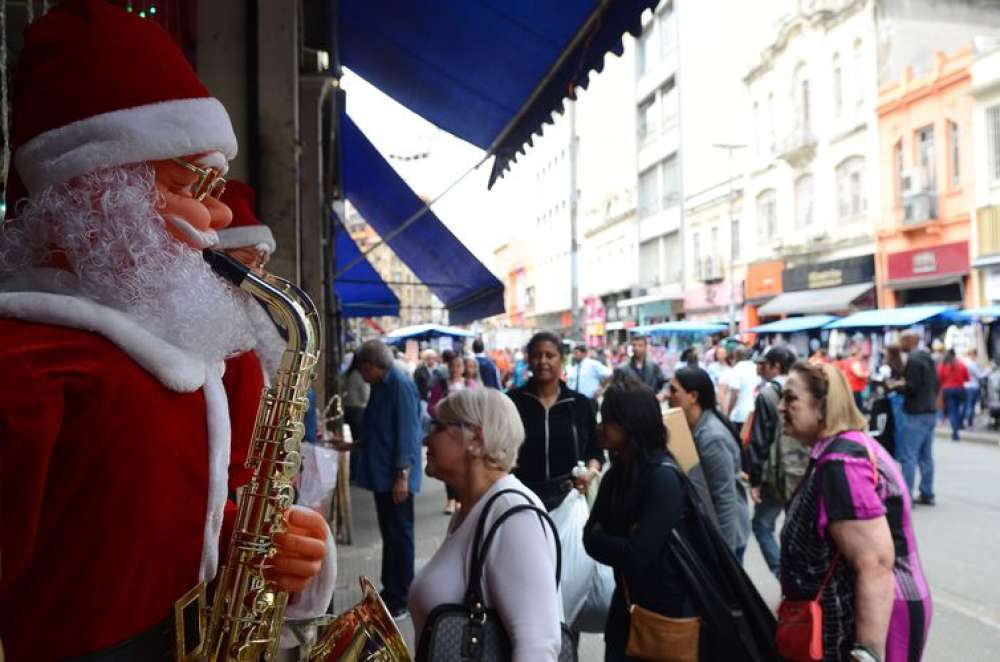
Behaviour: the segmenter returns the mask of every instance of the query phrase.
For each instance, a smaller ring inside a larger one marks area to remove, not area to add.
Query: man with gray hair
[[[371,385],[371,393],[364,415],[361,438],[365,441],[359,456],[356,483],[374,493],[379,528],[383,541],[381,575],[382,587],[381,596],[392,616],[398,618],[406,615],[407,598],[414,573],[414,495],[419,492],[421,480],[421,443],[422,435],[419,398],[415,384],[408,374],[395,364],[391,351],[381,340],[369,340],[360,347],[357,354],[358,369],[364,380]]]

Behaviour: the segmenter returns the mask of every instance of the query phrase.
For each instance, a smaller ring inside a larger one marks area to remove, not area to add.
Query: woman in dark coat
[[[562,378],[563,345],[553,333],[539,332],[532,337],[527,346],[528,359],[533,375],[522,388],[512,389],[509,394],[521,417],[525,430],[525,441],[520,449],[514,475],[539,496],[549,511],[561,504],[566,495],[575,487],[584,492],[603,464],[603,453],[597,444],[595,414],[587,397],[567,387]],[[579,462],[583,463],[588,471],[573,473]]]
[[[614,569],[616,583],[605,630],[605,661],[632,660],[625,653],[630,622],[629,602],[662,615],[679,618],[695,616],[684,580],[667,552],[667,540],[672,530],[680,525],[689,507],[684,484],[666,448],[667,435],[656,396],[649,388],[632,381],[611,385],[604,394],[599,438],[602,446],[611,452],[612,464],[602,479],[599,491],[584,532],[584,546],[592,558]]]

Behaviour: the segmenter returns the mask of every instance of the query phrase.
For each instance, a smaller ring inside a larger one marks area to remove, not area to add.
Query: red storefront
[[[891,292],[896,308],[908,305],[938,303],[960,305],[970,305],[967,289],[970,264],[968,242],[963,241],[894,253],[887,255],[886,281],[883,286]]]

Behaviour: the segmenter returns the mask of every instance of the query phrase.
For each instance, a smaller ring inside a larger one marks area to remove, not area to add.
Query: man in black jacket
[[[780,575],[780,549],[775,538],[776,520],[805,474],[808,463],[809,452],[801,443],[783,433],[783,421],[778,409],[784,383],[795,357],[789,349],[775,345],[758,360],[758,372],[764,382],[756,396],[750,435],[750,475],[751,497],[755,504],[752,522],[752,530],[769,568],[776,577]]]
[[[932,450],[937,405],[938,383],[936,368],[933,359],[924,349],[918,348],[920,337],[915,330],[907,330],[901,336],[900,346],[908,355],[904,370],[904,383],[901,389],[904,397],[903,408],[905,415],[897,446],[898,457],[901,463],[903,475],[912,496],[918,465],[920,470],[920,495],[916,502],[927,505],[933,505],[935,501],[933,486],[934,464]]]
[[[659,365],[653,360],[648,357],[648,340],[646,336],[636,335],[631,340],[633,353],[629,362],[617,369],[616,379],[629,378],[645,384],[657,394],[658,399],[662,401],[665,397],[662,391],[667,382]]]

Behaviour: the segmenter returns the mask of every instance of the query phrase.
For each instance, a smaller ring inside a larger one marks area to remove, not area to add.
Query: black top
[[[596,441],[596,420],[595,413],[586,396],[569,388],[561,381],[559,394],[555,403],[546,411],[537,395],[536,381],[532,378],[523,387],[511,390],[508,394],[518,410],[525,429],[525,440],[520,449],[514,475],[528,485],[558,478],[568,477],[578,460],[586,463],[592,459],[603,463],[603,453]]]
[[[938,388],[938,381],[935,365],[932,358],[926,351],[917,349],[910,353],[904,369],[905,384],[902,390],[904,397],[903,409],[906,413],[915,414],[934,413],[936,409],[936,403]]]
[[[667,541],[671,531],[681,523],[688,509],[683,483],[676,470],[663,464],[669,461],[666,452],[655,453],[637,468],[638,474],[635,480],[629,480],[622,465],[615,465],[604,475],[584,533],[584,545],[588,554],[597,561],[614,568],[617,586],[622,587],[622,577],[626,580],[632,602],[661,614],[673,617],[691,616],[692,607],[688,599],[686,586],[667,550]]]
[[[414,372],[413,377],[420,399],[426,402],[429,400],[431,389],[434,383],[435,372],[426,366],[426,364],[421,363]]]

